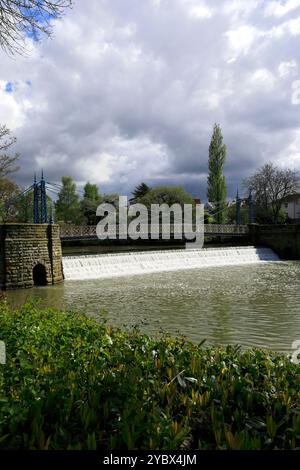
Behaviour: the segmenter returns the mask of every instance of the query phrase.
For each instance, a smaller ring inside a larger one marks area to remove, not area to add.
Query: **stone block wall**
[[[0,226],[0,287],[4,289],[25,288],[34,286],[33,271],[34,267],[38,264],[44,266],[46,273],[46,284],[53,284],[61,282],[63,280],[61,244],[58,225],[38,224],[4,224]]]
[[[293,259],[300,260],[300,225],[261,225],[251,224],[249,227],[251,242],[255,245],[263,245],[272,248],[282,259]]]

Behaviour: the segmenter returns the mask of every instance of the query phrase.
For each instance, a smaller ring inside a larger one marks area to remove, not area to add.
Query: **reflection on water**
[[[71,281],[55,286],[8,292],[9,302],[15,305],[21,304],[29,297],[40,298],[42,305],[83,310],[89,315],[101,317],[101,310],[106,309],[109,323],[120,326],[130,327],[135,324],[148,333],[158,333],[161,329],[172,334],[181,334],[196,342],[206,338],[209,344],[233,344],[238,343],[244,346],[254,346],[270,348],[278,351],[291,352],[291,343],[300,338],[300,262],[282,262],[276,263],[200,269],[196,270],[87,281]]]

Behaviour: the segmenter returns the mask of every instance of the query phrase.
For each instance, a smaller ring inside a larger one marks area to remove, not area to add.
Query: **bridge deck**
[[[64,240],[84,240],[97,239],[96,226],[85,226],[65,225],[60,228],[60,237]],[[236,236],[243,237],[248,236],[249,230],[247,225],[228,225],[208,224],[204,224],[204,232],[205,236]],[[195,234],[195,226],[192,231],[183,231],[181,227],[179,231],[177,227],[176,233],[184,233],[186,238],[190,238],[191,234]],[[110,238],[114,239],[118,239],[119,230],[117,229],[114,233],[110,232]],[[170,234],[173,240],[175,230],[173,226],[171,226]],[[162,235],[162,230],[156,232],[156,235]],[[141,233],[148,233],[148,229],[146,230],[141,230]],[[154,240],[154,235],[152,232],[152,237]]]

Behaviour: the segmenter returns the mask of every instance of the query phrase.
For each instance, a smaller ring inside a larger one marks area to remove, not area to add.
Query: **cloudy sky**
[[[77,0],[72,11],[55,24],[54,37],[39,44],[28,44],[30,56],[11,58],[0,52],[0,123],[6,123],[18,138],[17,150],[21,153],[21,169],[15,179],[24,186],[31,184],[34,172],[44,168],[48,181],[59,181],[63,174],[71,175],[80,186],[87,181],[97,183],[103,192],[118,192],[128,195],[137,183],[144,181],[151,185],[166,184],[182,185],[196,196],[205,197],[206,187],[208,148],[214,123],[220,123],[228,150],[225,170],[230,196],[234,195],[237,185],[241,185],[243,178],[267,161],[300,170],[300,0]]]

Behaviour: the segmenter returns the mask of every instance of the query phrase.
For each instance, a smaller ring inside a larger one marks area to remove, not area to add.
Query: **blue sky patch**
[[[53,20],[57,18],[57,15],[48,13],[41,8],[36,8],[30,7],[30,12],[28,7],[21,7],[21,11],[24,16],[30,18],[30,17],[42,26],[48,24]],[[43,33],[35,28],[31,28],[30,22],[24,24],[20,29],[24,31],[25,35],[29,38],[34,42],[38,42]]]
[[[10,93],[14,92],[13,91],[13,83],[11,82],[7,82],[5,88],[5,92]]]

